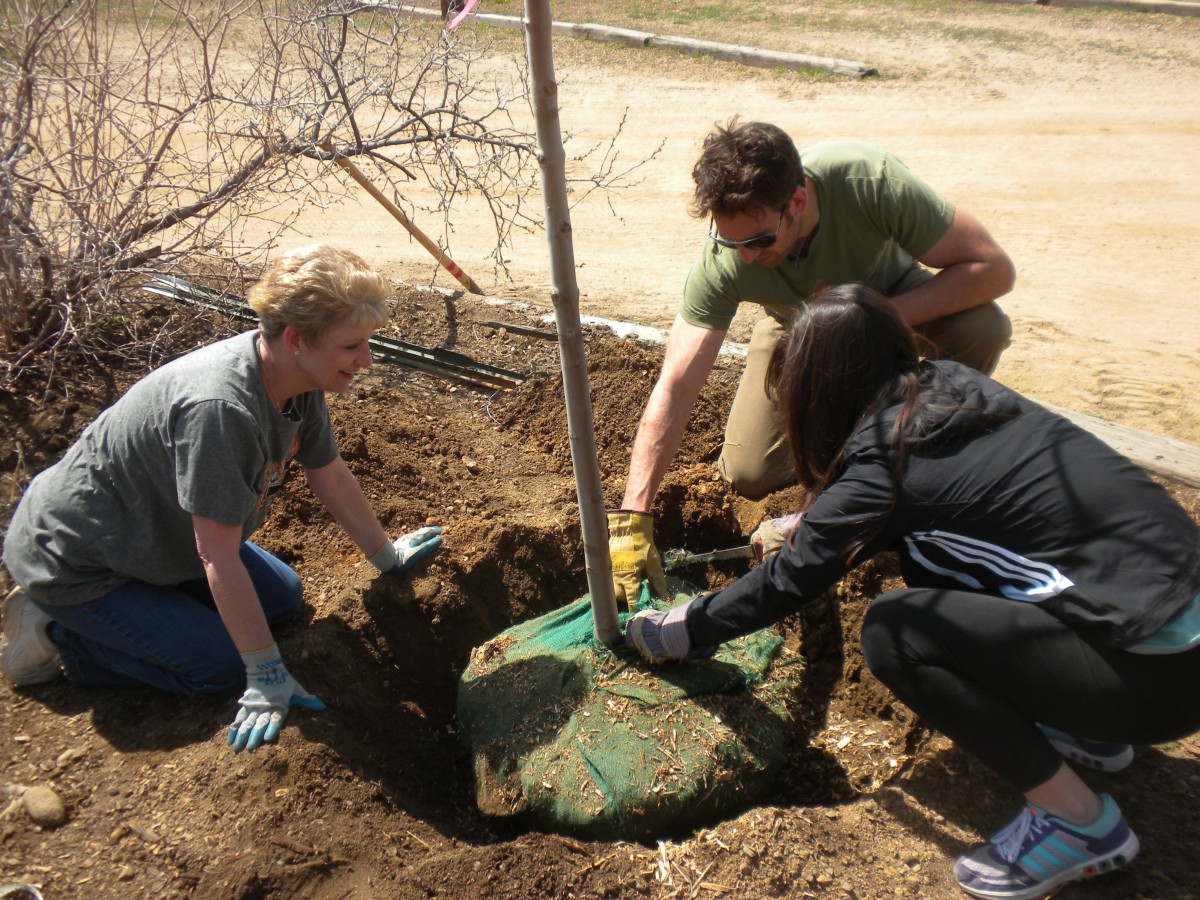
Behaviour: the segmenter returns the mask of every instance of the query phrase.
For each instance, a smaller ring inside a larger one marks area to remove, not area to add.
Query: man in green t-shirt
[[[637,429],[622,508],[609,514],[610,547],[618,598],[631,596],[645,576],[662,592],[661,566],[654,546],[650,512],[656,491],[681,442],[694,403],[710,371],[740,303],[759,303],[767,313],[754,327],[743,374],[729,416],[718,469],[738,493],[756,498],[794,481],[790,452],[764,387],[767,364],[792,310],[831,283],[865,282],[891,298],[907,322],[928,342],[927,356],[958,361],[988,374],[1011,339],[1010,321],[994,301],[1012,289],[1016,274],[1009,257],[976,218],[939,195],[892,155],[860,142],[825,142],[799,153],[788,135],[772,124],[734,121],[708,134],[692,174],[696,185],[692,212],[711,219],[708,235],[687,279],[681,308],[668,337],[662,369]]]

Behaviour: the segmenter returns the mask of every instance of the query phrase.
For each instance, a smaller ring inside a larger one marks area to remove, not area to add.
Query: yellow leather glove
[[[617,603],[631,609],[639,596],[642,579],[649,579],[652,593],[664,598],[668,596],[660,555],[653,542],[653,518],[651,514],[618,510],[607,512],[610,555]]]

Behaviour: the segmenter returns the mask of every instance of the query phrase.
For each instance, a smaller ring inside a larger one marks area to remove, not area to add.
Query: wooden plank
[[[716,59],[755,67],[797,69],[816,69],[835,74],[860,78],[878,74],[876,69],[859,62],[794,53],[759,49],[751,47],[684,38],[653,35],[649,46],[656,48],[671,49],[690,54],[706,55]]]
[[[861,62],[684,38],[664,36],[646,32],[591,23],[551,22],[552,34],[598,41],[619,43],[636,48],[651,47],[707,56],[748,66],[794,70],[817,69],[831,74],[861,78],[878,74],[877,69]],[[357,8],[377,7],[397,11],[410,17],[428,20],[440,19],[440,11],[422,7],[384,2],[373,3],[365,0]],[[489,13],[474,13],[468,21],[491,26],[518,29],[525,27],[523,17]]]
[[[606,26],[589,23],[576,24],[572,23],[554,22],[552,26],[552,33],[557,36],[570,36],[575,38],[592,40],[597,42],[618,43],[637,49],[646,48],[655,35],[648,32]]]
[[[1098,437],[1115,450],[1148,471],[1184,485],[1200,488],[1200,447],[1170,438],[1110,422],[1093,416],[1075,412],[1035,398],[1030,398],[1047,409],[1064,417]]]
[[[989,2],[1010,5],[1111,9],[1123,11],[1158,13],[1182,16],[1200,16],[1200,2],[1190,2],[1190,0],[980,0],[980,2]]]
[[[1200,16],[1200,3],[1190,2],[1177,2],[1177,0],[1049,0],[1043,5],[1059,7],[1072,7],[1081,8],[1086,7],[1114,9],[1123,11],[1148,12],[1185,16]]]

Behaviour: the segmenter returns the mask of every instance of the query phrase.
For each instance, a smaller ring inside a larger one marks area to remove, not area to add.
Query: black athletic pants
[[[1055,773],[1063,760],[1036,726],[1038,722],[1082,738],[1130,744],[1158,743],[1181,738],[1200,729],[1200,648],[1177,654],[1143,656],[1092,642],[1036,604],[963,591],[935,589],[905,589],[884,594],[874,601],[864,620],[861,644],[869,668],[901,701],[961,747],[976,755],[1023,793],[1043,783]]]

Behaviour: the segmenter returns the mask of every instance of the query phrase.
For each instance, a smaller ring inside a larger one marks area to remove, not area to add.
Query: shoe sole
[[[1050,742],[1061,755],[1071,761],[1104,772],[1113,773],[1121,771],[1129,766],[1134,758],[1134,751],[1132,746],[1126,746],[1122,752],[1115,756],[1103,757],[1086,753],[1076,745],[1063,743],[1050,738]]]

